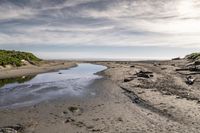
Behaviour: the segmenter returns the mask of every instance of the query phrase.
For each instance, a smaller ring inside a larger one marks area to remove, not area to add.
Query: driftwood
[[[174,70],[176,71],[200,71],[200,69],[196,68],[183,68],[179,69]]]
[[[193,72],[195,73],[190,73],[184,75],[196,75],[200,74],[200,72]]]
[[[190,69],[188,68],[184,68],[180,69],[176,69],[175,71],[190,71]]]
[[[149,71],[143,72],[145,71],[141,71],[135,74],[138,78],[139,77],[148,78],[153,77],[153,72],[147,72]]]
[[[17,125],[4,127],[0,128],[0,133],[16,133],[21,132],[25,129],[24,128],[22,125],[18,124]]]

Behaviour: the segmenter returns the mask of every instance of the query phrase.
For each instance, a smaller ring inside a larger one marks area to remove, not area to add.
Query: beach
[[[35,75],[39,73],[43,73],[51,71],[55,71],[57,70],[69,68],[77,65],[76,64],[76,63],[72,61],[59,61],[52,60],[50,61],[42,61],[38,64],[36,65],[32,65],[29,63],[26,65],[19,67],[13,67],[11,66],[7,68],[2,68],[1,66],[0,73],[0,79],[10,78],[17,77],[26,76]]]
[[[181,133],[198,133],[200,130],[199,124],[200,124],[199,87],[200,85],[198,81],[191,85],[185,84],[186,76],[191,74],[191,71],[175,71],[178,69],[183,68],[189,61],[182,59],[184,60],[152,61],[92,61],[86,63],[96,64],[106,66],[106,70],[98,72],[97,75],[103,76],[103,77],[92,82],[87,88],[89,91],[93,91],[97,94],[93,96],[87,96],[79,98],[62,98],[39,103],[34,105],[19,108],[5,109],[0,109],[0,126],[2,130],[5,129],[21,133],[86,133],[90,132],[105,133],[150,133],[172,133],[176,132]],[[34,69],[22,68],[0,71],[1,78],[16,77],[44,72],[53,71],[66,68],[74,67],[77,62],[55,62],[56,65],[49,65],[35,66]],[[200,75],[192,73],[195,78],[199,79]]]

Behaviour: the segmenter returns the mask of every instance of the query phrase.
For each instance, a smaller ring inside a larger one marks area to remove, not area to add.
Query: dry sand
[[[100,73],[106,77],[96,81],[88,88],[95,89],[98,93],[97,97],[90,98],[76,99],[66,100],[62,99],[39,104],[34,106],[15,109],[0,110],[0,127],[4,127],[12,126],[7,129],[15,129],[19,132],[30,133],[87,133],[91,132],[104,133],[200,133],[200,103],[199,91],[200,84],[197,80],[193,85],[187,85],[185,82],[186,74],[190,72],[186,72],[179,73],[174,70],[182,67],[188,62],[184,60],[178,61],[157,61],[135,62],[91,62],[93,63],[105,65],[109,67],[108,69]],[[135,74],[142,70],[153,72],[149,78],[139,77]],[[195,75],[196,79],[200,79],[200,75]]]

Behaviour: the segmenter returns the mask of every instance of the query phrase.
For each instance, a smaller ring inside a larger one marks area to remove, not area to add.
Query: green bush
[[[31,63],[36,63],[42,60],[36,57],[36,56],[31,53],[25,52],[16,51],[0,50],[0,65],[3,66],[10,65],[17,66],[21,66],[22,64],[21,60],[25,60]]]
[[[191,54],[186,56],[186,59],[193,60],[199,60],[200,58],[200,53],[193,53]]]

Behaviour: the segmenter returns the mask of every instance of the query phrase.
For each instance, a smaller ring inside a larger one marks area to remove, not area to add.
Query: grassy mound
[[[38,63],[38,62],[42,60],[36,57],[36,56],[31,53],[25,52],[16,51],[0,50],[0,65],[3,66],[9,65],[16,66],[22,66],[23,64],[22,60],[25,60],[32,64]]]
[[[191,54],[186,56],[186,59],[196,61],[196,60],[200,60],[200,53],[193,53]]]

